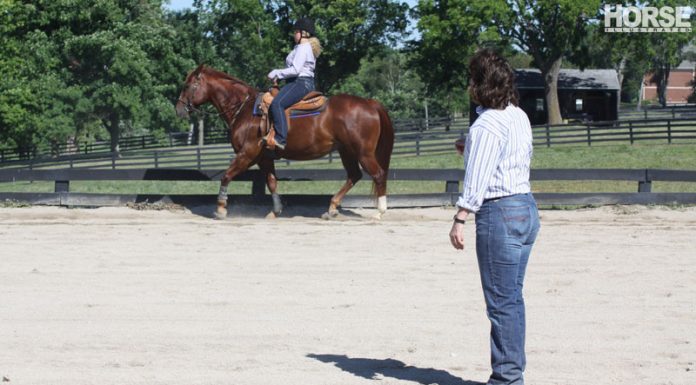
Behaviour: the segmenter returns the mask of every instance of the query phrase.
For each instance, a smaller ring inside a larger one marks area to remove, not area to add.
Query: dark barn
[[[620,89],[616,71],[611,69],[588,69],[583,71],[576,69],[561,69],[558,82],[558,93],[561,115],[564,120],[571,121],[599,121],[616,120],[618,116],[618,109],[617,100]],[[546,103],[544,95],[544,84],[539,69],[520,69],[515,71],[516,75],[516,84],[520,98],[520,106],[527,114],[532,125],[546,124],[547,120]],[[470,121],[472,124],[477,116],[474,112],[476,105],[472,103],[471,108]]]

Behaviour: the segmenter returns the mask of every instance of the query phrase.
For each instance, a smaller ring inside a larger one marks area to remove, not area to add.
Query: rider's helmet
[[[314,36],[315,34],[315,27],[314,22],[310,19],[305,17],[301,17],[303,18],[300,18],[294,23],[293,28],[295,30],[303,31],[307,32],[310,36]]]

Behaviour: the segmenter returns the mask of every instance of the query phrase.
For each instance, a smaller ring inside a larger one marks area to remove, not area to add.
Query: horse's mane
[[[197,74],[202,72],[210,76],[224,79],[229,80],[235,83],[239,83],[247,87],[251,87],[247,83],[233,76],[203,64],[202,64],[192,73]]]

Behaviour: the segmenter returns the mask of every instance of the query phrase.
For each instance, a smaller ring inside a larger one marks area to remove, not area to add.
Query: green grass
[[[696,170],[696,144],[642,144],[622,145],[582,146],[536,147],[532,165],[533,169],[554,168],[602,168],[639,169],[643,168]],[[217,194],[219,182],[121,181],[76,181],[70,183],[70,191],[87,193],[152,194]],[[637,192],[637,182],[608,181],[532,181],[534,192]],[[463,159],[453,151],[442,155],[394,157],[390,168],[455,169],[463,167]],[[341,181],[326,182],[279,182],[280,194],[324,194],[336,192],[342,185]],[[390,194],[445,192],[445,182],[391,181],[388,186]],[[53,192],[53,182],[9,182],[0,184],[0,192]],[[294,162],[289,166],[283,161],[277,161],[277,169],[342,169],[340,159],[335,159],[333,163],[323,162]],[[652,192],[696,192],[696,183],[678,182],[653,182]],[[251,190],[251,182],[231,182],[228,192],[232,194],[248,194]],[[369,194],[371,189],[370,179],[359,182],[350,193],[355,194]]]

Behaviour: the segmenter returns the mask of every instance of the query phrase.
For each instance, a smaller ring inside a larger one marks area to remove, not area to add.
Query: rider
[[[320,53],[321,49],[318,38],[314,37],[315,33],[314,22],[308,18],[300,18],[293,24],[295,47],[286,58],[286,68],[273,70],[267,75],[270,80],[285,79],[286,84],[275,97],[270,106],[271,115],[275,124],[276,135],[274,139],[276,147],[281,150],[285,149],[288,127],[285,115],[285,109],[298,102],[307,94],[315,90],[314,75],[316,60]]]

